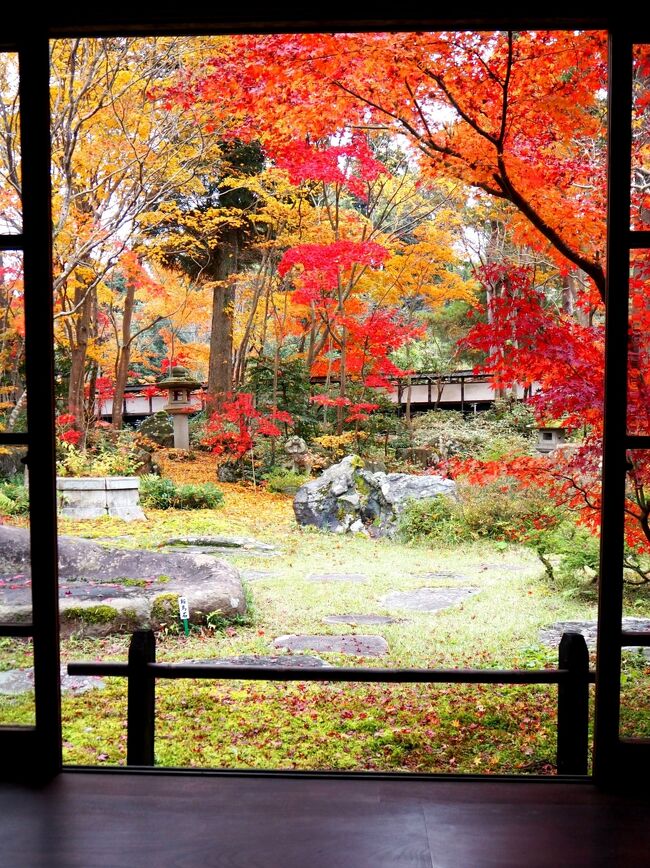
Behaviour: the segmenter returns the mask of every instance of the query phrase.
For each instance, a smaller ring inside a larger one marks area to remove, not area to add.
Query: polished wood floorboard
[[[554,868],[565,866],[595,866],[599,868],[643,868],[650,865],[650,803],[630,797],[602,794],[589,785],[491,782],[452,782],[265,778],[83,773],[67,772],[39,789],[17,784],[0,784],[0,865],[4,868],[223,868],[417,868]]]

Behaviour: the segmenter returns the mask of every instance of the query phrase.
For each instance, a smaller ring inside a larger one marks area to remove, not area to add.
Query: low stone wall
[[[107,515],[127,520],[142,519],[146,518],[139,504],[139,477],[81,477],[75,478],[57,477],[57,496],[59,513],[66,517],[80,519],[101,517]]]

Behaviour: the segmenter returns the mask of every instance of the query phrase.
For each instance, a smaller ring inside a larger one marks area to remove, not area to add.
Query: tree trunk
[[[68,412],[75,416],[77,430],[83,430],[85,414],[84,390],[86,361],[94,290],[87,293],[78,311],[75,322],[72,328],[73,342],[70,352],[71,360],[68,396]],[[75,306],[80,300],[85,288],[80,288],[75,293]]]
[[[112,427],[117,430],[122,429],[123,419],[123,412],[125,388],[127,383],[131,352],[131,328],[135,296],[135,283],[129,281],[127,284],[122,322],[121,346],[118,346],[115,367],[115,383],[112,407]]]
[[[577,291],[575,276],[573,273],[567,273],[563,280],[561,297],[562,301],[562,312],[574,317],[575,311],[575,306]]]
[[[217,261],[215,271],[215,284],[213,292],[213,303],[209,362],[207,407],[209,413],[223,405],[225,395],[232,390],[233,319],[235,296],[235,289],[230,277],[237,272],[238,249],[237,230],[231,229],[225,232],[223,241],[217,252]]]

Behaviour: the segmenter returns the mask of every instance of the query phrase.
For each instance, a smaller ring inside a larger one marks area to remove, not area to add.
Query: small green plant
[[[8,480],[0,482],[0,514],[11,515],[22,515],[28,513],[29,509],[29,496],[28,491],[21,480],[18,479],[14,481]]]
[[[147,507],[159,509],[168,509],[173,508],[173,503],[176,490],[176,486],[171,479],[161,477],[151,474],[140,477],[140,500],[142,504]]]
[[[280,493],[295,494],[298,489],[309,480],[309,476],[290,470],[274,469],[272,473],[267,476],[266,480],[269,491]]]
[[[244,592],[246,603],[246,611],[242,614],[236,614],[230,617],[226,617],[219,611],[208,612],[205,619],[207,628],[214,633],[218,632],[222,632],[229,628],[236,627],[252,627],[255,623],[256,617],[256,613],[253,599],[249,589],[245,587]]]
[[[221,506],[224,500],[222,491],[212,483],[204,483],[202,484],[187,484],[178,486],[176,494],[176,508],[181,509],[215,509]]]
[[[162,509],[215,509],[223,505],[223,493],[217,486],[212,483],[176,485],[171,479],[158,477],[154,475],[141,476],[140,487],[140,497],[143,505],[151,508]]]

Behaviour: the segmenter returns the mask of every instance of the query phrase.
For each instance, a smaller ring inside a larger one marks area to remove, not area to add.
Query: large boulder
[[[302,525],[311,525],[337,533],[352,532],[365,532],[372,536],[392,536],[396,529],[399,516],[409,500],[431,499],[441,494],[456,500],[456,486],[453,481],[434,475],[416,475],[400,473],[371,472],[365,468],[363,460],[355,455],[351,455],[324,471],[318,479],[308,482],[299,489],[294,498],[294,510],[297,521]]]
[[[218,612],[227,618],[245,613],[246,604],[239,573],[235,568],[210,555],[193,553],[189,554],[108,548],[83,539],[61,536],[59,540],[59,602],[61,629],[63,635],[79,631],[91,636],[131,630],[137,627],[160,627],[178,624],[178,596],[187,598],[191,621],[198,624],[205,623],[207,614]],[[28,530],[0,524],[0,623],[11,621],[29,621],[31,617],[31,578]]]

